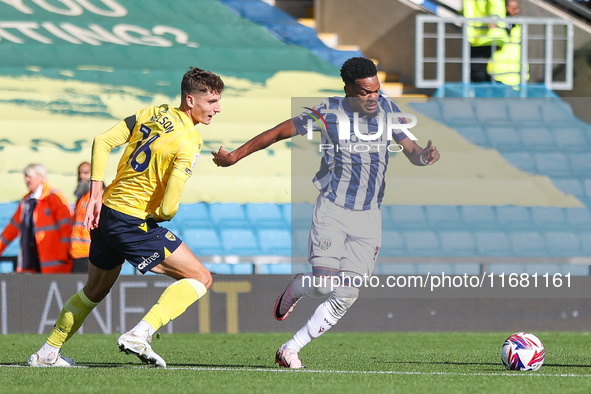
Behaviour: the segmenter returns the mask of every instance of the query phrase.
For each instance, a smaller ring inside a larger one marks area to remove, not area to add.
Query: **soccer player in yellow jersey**
[[[224,85],[219,75],[193,67],[184,75],[181,85],[181,104],[178,109],[167,105],[153,106],[141,110],[95,138],[92,150],[91,194],[86,213],[86,225],[91,234],[90,261],[87,284],[66,302],[47,340],[40,349],[29,358],[28,364],[35,367],[68,366],[76,365],[72,360],[61,355],[61,347],[79,328],[88,314],[109,292],[118,276],[125,259],[143,273],[150,271],[177,279],[163,292],[158,301],[134,328],[120,336],[117,343],[120,350],[137,356],[145,363],[165,368],[167,363],[151,349],[152,335],[160,328],[183,313],[193,303],[204,296],[212,284],[211,274],[184,243],[174,234],[157,223],[171,219],[177,212],[182,191],[186,181],[191,176],[203,142],[194,125],[200,123],[207,125],[220,110],[220,100]],[[103,177],[109,154],[112,148],[128,143],[119,164],[115,181],[103,192]]]

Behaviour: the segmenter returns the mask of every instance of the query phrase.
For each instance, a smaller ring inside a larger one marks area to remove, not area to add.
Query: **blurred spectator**
[[[90,241],[90,235],[84,224],[87,204],[90,198],[90,182],[91,166],[89,162],[82,162],[78,168],[78,184],[74,193],[77,197],[77,201],[72,222],[69,252],[70,256],[73,260],[72,273],[88,273]]]
[[[501,49],[493,54],[491,59],[488,64],[487,70],[493,79],[507,85],[521,85],[521,24],[507,24],[506,29],[509,37]],[[507,0],[506,11],[508,17],[516,17],[520,10],[518,0]],[[526,64],[526,82],[529,78],[528,67]]]
[[[20,250],[17,261],[16,271],[23,273],[70,273],[72,264],[68,252],[72,213],[68,202],[63,193],[53,188],[46,182],[47,170],[42,164],[30,164],[24,169],[25,181],[30,192],[24,196],[10,222],[0,235],[0,255],[5,250],[9,243],[20,235]]]
[[[493,51],[499,49],[507,38],[507,33],[502,24],[475,22],[471,22],[468,27],[468,39],[471,45],[471,82],[491,82],[491,77],[487,71],[487,64],[493,53]],[[463,0],[463,13],[465,18],[477,18],[492,17],[503,19],[506,17],[505,0]]]

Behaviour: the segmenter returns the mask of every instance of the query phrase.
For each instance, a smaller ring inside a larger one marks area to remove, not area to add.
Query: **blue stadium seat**
[[[547,246],[550,256],[555,257],[572,257],[581,256],[582,252],[581,252],[579,236],[573,232],[548,232],[544,233],[545,242]]]
[[[197,219],[206,221],[210,220],[209,208],[208,204],[204,203],[195,203],[193,204],[180,204],[177,214],[180,218],[185,219]]]
[[[471,229],[494,230],[498,230],[499,226],[496,217],[496,212],[492,206],[462,206],[460,207],[462,221]]]
[[[568,154],[570,165],[574,176],[583,178],[587,178],[591,177],[591,153],[573,153]]]
[[[441,242],[441,246],[446,256],[453,257],[459,257],[476,256],[475,242],[472,234],[466,231],[441,231],[439,234]]]
[[[525,149],[524,145],[520,137],[520,133],[515,129],[511,123],[508,122],[504,125],[486,126],[485,128],[488,140],[490,143],[491,147],[503,152],[508,151],[520,151]]]
[[[275,204],[267,203],[265,204],[246,204],[245,208],[246,210],[246,216],[253,226],[259,229],[280,229],[287,230],[287,224],[284,220],[282,211],[279,205]]]
[[[517,128],[524,146],[529,151],[555,151],[556,149],[555,141],[553,135],[547,127],[541,122],[527,122],[529,123],[518,126]]]
[[[591,179],[584,179],[583,181],[583,185],[584,195],[583,195],[579,197],[584,198],[591,199]]]
[[[379,275],[415,275],[419,273],[417,273],[418,265],[411,263],[378,263],[376,265],[374,274]]]
[[[464,229],[461,219],[458,207],[452,206],[443,205],[441,206],[425,206],[426,217],[430,225],[437,227],[439,229]]]
[[[564,208],[567,224],[577,231],[591,231],[591,211],[586,207],[582,208]]]
[[[183,219],[177,227],[182,234],[185,229],[209,229],[214,230],[219,227],[211,221],[205,221],[198,219]],[[177,222],[176,221],[175,226]]]
[[[578,234],[579,236],[580,242],[581,252],[583,256],[591,256],[591,231],[583,231]]]
[[[548,251],[542,235],[538,232],[534,231],[517,231],[508,233],[509,237],[510,237],[512,249],[517,257],[544,257],[548,256]]]
[[[516,229],[533,229],[534,227],[532,223],[530,208],[521,206],[496,206],[497,220],[502,227],[507,230]]]
[[[470,275],[479,275],[482,273],[481,270],[481,264],[479,263],[455,263],[452,265],[453,269],[453,273],[457,275],[461,275],[465,274]]]
[[[452,125],[456,124],[460,121],[466,121],[477,122],[473,106],[474,99],[468,98],[448,98],[440,101],[441,111],[442,117],[445,122]]]
[[[20,237],[17,237],[16,239],[12,241],[4,251],[3,254],[5,256],[18,256],[18,255],[20,251]]]
[[[283,219],[291,228],[292,218],[292,204],[282,204],[280,205]]]
[[[129,263],[130,262],[125,261],[121,268],[120,275],[136,275],[136,270],[134,266]]]
[[[421,264],[417,264],[416,274],[421,275],[451,275],[456,274],[452,264],[438,263],[423,263]]]
[[[15,272],[14,271],[14,263],[11,261],[1,261],[0,264],[0,274],[9,273]]]
[[[308,229],[295,229],[291,231],[293,240],[292,245],[292,254],[296,256],[308,256],[308,242],[310,230]]]
[[[565,264],[561,264],[560,267],[561,271],[560,273],[564,275],[569,274],[570,272],[571,276],[589,276],[590,274],[590,266],[588,265],[579,265]]]
[[[502,152],[504,158],[514,167],[522,171],[530,173],[537,173],[537,168],[533,157],[530,153],[524,152]]]
[[[434,231],[408,231],[403,233],[405,240],[405,245],[409,256],[440,256],[442,253],[437,235]]]
[[[261,254],[261,252],[254,234],[250,229],[240,228],[223,228],[220,230],[223,249],[225,254],[249,256]]]
[[[223,263],[204,263],[205,268],[207,268],[211,273],[216,274],[229,275],[233,273],[232,270],[232,266],[231,264]]]
[[[218,229],[225,228],[251,228],[250,222],[247,219],[242,205],[233,203],[223,204],[215,203],[217,204],[210,204],[209,208],[212,221]]]
[[[437,120],[441,120],[442,118],[441,108],[439,102],[441,100],[432,99],[428,101],[423,103],[412,103],[411,106],[423,114],[433,119]]]
[[[314,206],[313,204],[305,203],[300,204],[292,204],[291,209],[291,215],[292,229],[305,228],[309,230],[311,226]]]
[[[188,228],[183,231],[183,240],[192,251],[198,256],[218,255],[223,254],[222,245],[219,236],[215,230],[211,229]]]
[[[538,172],[538,173],[552,177],[572,177],[572,173],[571,168],[567,159],[562,153],[556,152],[534,152],[534,158]]]
[[[493,263],[488,265],[488,270],[487,275],[491,273],[495,274],[495,282],[499,275],[504,273],[505,275],[504,282],[505,280],[505,287],[508,287],[508,275],[515,274],[519,275],[526,272],[528,264],[504,263]],[[542,282],[538,282],[539,285]]]
[[[554,127],[564,125],[565,122],[571,122],[575,117],[573,111],[571,107],[568,103],[561,99],[557,99],[545,100],[547,101],[540,106],[540,111],[542,116],[542,120],[550,127]]]
[[[552,134],[554,135],[555,145],[558,149],[564,152],[573,151],[587,152],[590,148],[589,142],[587,136],[591,135],[590,127],[583,125],[578,122],[573,122],[570,126],[563,125],[552,128]]]
[[[580,180],[575,178],[555,178],[551,180],[560,190],[566,194],[570,194],[577,198],[586,198],[585,191],[582,184]],[[591,196],[589,193],[588,196]]]
[[[267,264],[263,266],[265,268],[263,273],[267,274],[276,275],[291,275],[294,270],[294,267],[289,263],[278,263],[276,264]]]
[[[239,263],[235,264],[232,264],[232,274],[239,275],[250,275],[254,273],[254,265],[250,263]]]
[[[499,231],[477,231],[475,233],[476,249],[479,255],[485,257],[489,256],[494,257],[500,256],[505,257],[510,257],[514,256],[510,241],[506,233]]]
[[[386,221],[393,224],[392,229],[398,230],[413,229],[428,229],[429,225],[426,218],[424,208],[418,205],[394,205],[390,206],[382,206],[382,216],[389,219]]]
[[[532,100],[527,99],[525,100],[510,100],[508,106],[509,118],[514,124],[519,125],[523,122],[537,121],[541,121],[541,115],[539,107],[539,103]]]
[[[18,202],[14,202],[4,203],[0,204],[0,222],[1,228],[4,228],[8,223],[16,211],[18,207],[19,202],[17,201]]]
[[[287,256],[291,255],[292,249],[291,250],[292,243],[290,231],[278,229],[262,229],[258,231],[260,248],[263,255],[282,255]]]
[[[490,143],[486,133],[482,126],[477,123],[472,124],[467,124],[463,125],[459,124],[451,125],[455,129],[466,139],[473,144],[483,147],[490,147]]]
[[[558,207],[531,207],[532,219],[533,223],[538,226],[540,230],[569,230],[569,226],[566,220],[566,217],[563,209]]]
[[[497,98],[478,98],[474,103],[475,115],[479,122],[487,124],[494,124],[499,121],[504,121],[508,118],[507,105],[506,100]]]
[[[386,257],[392,257],[403,256],[407,255],[407,253],[404,244],[404,238],[401,232],[393,230],[384,230],[382,234],[382,244],[379,255]]]

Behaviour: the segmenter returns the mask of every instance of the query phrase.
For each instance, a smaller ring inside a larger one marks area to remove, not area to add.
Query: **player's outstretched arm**
[[[218,166],[225,167],[231,166],[243,158],[255,152],[266,148],[276,142],[295,136],[297,133],[296,129],[293,125],[291,119],[289,119],[272,128],[262,133],[253,138],[235,150],[230,152],[221,147],[218,152],[212,151],[214,163]]]
[[[403,151],[410,162],[417,166],[422,166],[431,165],[438,161],[440,157],[439,152],[436,147],[432,145],[432,141],[430,139],[425,147],[426,148],[421,148],[415,141],[408,138],[406,138],[399,143],[403,146]]]

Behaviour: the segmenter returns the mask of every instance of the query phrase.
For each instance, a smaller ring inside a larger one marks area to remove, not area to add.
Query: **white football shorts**
[[[318,196],[314,209],[312,225],[308,242],[309,260],[314,267],[313,257],[328,257],[333,259],[322,259],[322,268],[344,272],[351,272],[362,276],[365,275],[372,276],[382,240],[382,225],[381,210],[377,209],[361,211],[340,207],[322,195]],[[325,266],[333,261],[335,266]]]

